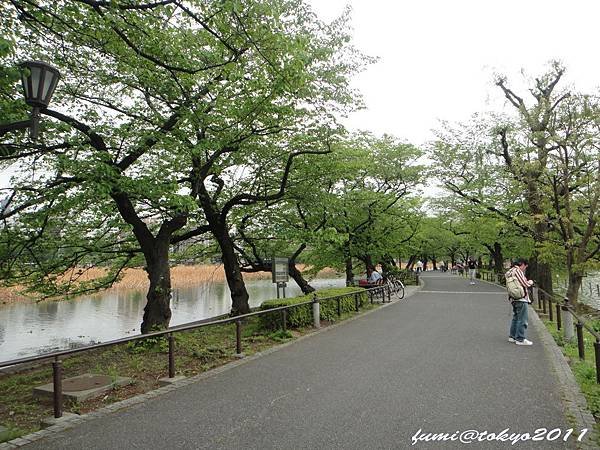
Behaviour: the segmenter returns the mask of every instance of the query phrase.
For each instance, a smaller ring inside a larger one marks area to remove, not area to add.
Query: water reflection
[[[121,290],[81,298],[73,301],[11,304],[0,307],[0,361],[86,345],[132,335],[138,334],[146,300],[144,291]],[[171,325],[175,325],[227,314],[231,306],[230,293],[225,283],[206,283],[195,287],[174,289],[173,293]],[[250,298],[249,302],[251,307],[259,306],[264,300],[276,297],[276,287],[268,280],[255,280],[246,282]],[[341,286],[345,285],[343,279],[319,279],[311,283],[318,288]],[[301,294],[300,289],[294,284],[290,284],[285,293],[290,297]]]

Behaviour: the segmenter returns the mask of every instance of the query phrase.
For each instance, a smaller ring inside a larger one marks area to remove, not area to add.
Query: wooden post
[[[174,337],[172,333],[168,333],[168,339],[169,361],[169,378],[174,378],[175,376],[175,372],[174,351]]]
[[[241,336],[242,332],[241,327],[241,320],[238,320],[235,322],[236,326],[236,351],[237,355],[241,355],[242,353],[242,345]]]
[[[585,344],[583,334],[583,323],[579,321],[578,321],[576,325],[577,334],[578,350],[579,357],[581,360],[585,360]]]
[[[62,417],[62,369],[61,362],[57,356],[52,364],[53,368],[53,389],[54,411],[54,417],[58,418]]]

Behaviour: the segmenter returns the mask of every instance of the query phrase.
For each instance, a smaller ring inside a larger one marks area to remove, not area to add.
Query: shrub
[[[416,285],[416,275],[412,270],[402,269],[397,269],[398,271],[397,278],[398,278],[402,281],[405,286],[412,285]]]
[[[168,351],[168,341],[166,337],[162,336],[156,336],[148,338],[134,341],[127,342],[127,348],[130,353],[137,354],[145,353],[150,352],[161,352],[163,353]]]
[[[359,303],[362,307],[369,300],[364,289],[351,287],[318,290],[314,293],[292,298],[268,300],[262,303],[259,309],[264,310],[303,303],[312,300],[316,294],[318,298],[340,297],[341,313],[355,311],[355,296],[354,292],[360,291],[359,296]],[[308,304],[289,309],[287,313],[286,327],[295,328],[312,325],[313,321],[312,314],[312,304]],[[337,301],[334,299],[320,303],[320,316],[321,320],[334,321],[337,316]],[[281,312],[278,311],[272,314],[266,314],[259,316],[261,325],[265,329],[273,330],[281,327]]]

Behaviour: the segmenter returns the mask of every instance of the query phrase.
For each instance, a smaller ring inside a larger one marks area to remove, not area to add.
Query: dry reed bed
[[[196,286],[203,283],[210,282],[225,282],[225,273],[222,265],[182,265],[171,268],[172,288],[182,288]],[[131,268],[125,270],[123,275],[119,282],[115,284],[107,290],[123,289],[128,289],[143,290],[148,289],[149,285],[147,274],[142,268]],[[21,294],[21,290],[17,287],[11,288],[0,288],[0,303],[7,304],[16,302],[29,300],[29,298]],[[66,276],[76,278],[81,281],[91,280],[100,277],[107,272],[101,268],[89,268],[78,274],[76,271]],[[270,279],[272,275],[268,272],[259,272],[255,273],[243,273],[244,280],[251,280]],[[335,276],[336,272],[331,269],[324,269],[317,275],[321,277]],[[298,267],[301,271],[305,269],[305,266],[299,265]]]

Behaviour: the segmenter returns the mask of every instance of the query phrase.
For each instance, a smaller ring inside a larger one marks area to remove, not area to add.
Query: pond
[[[578,302],[588,305],[600,311],[600,273],[596,272],[588,274],[583,280],[579,294]],[[555,293],[560,294],[566,294],[567,282],[565,274],[556,274],[553,288]]]
[[[0,306],[0,361],[13,359],[86,345],[138,334],[146,300],[146,292],[131,290],[112,290],[104,293],[68,301],[31,303],[19,303]],[[230,310],[231,302],[229,289],[224,282],[209,282],[195,287],[173,289],[172,314],[171,326],[227,314]],[[268,299],[276,298],[276,286],[269,280],[250,280],[245,283],[250,296],[250,307],[256,307]],[[315,279],[310,284],[318,289],[344,286],[344,279]],[[286,297],[301,295],[301,290],[291,281],[286,289]]]

